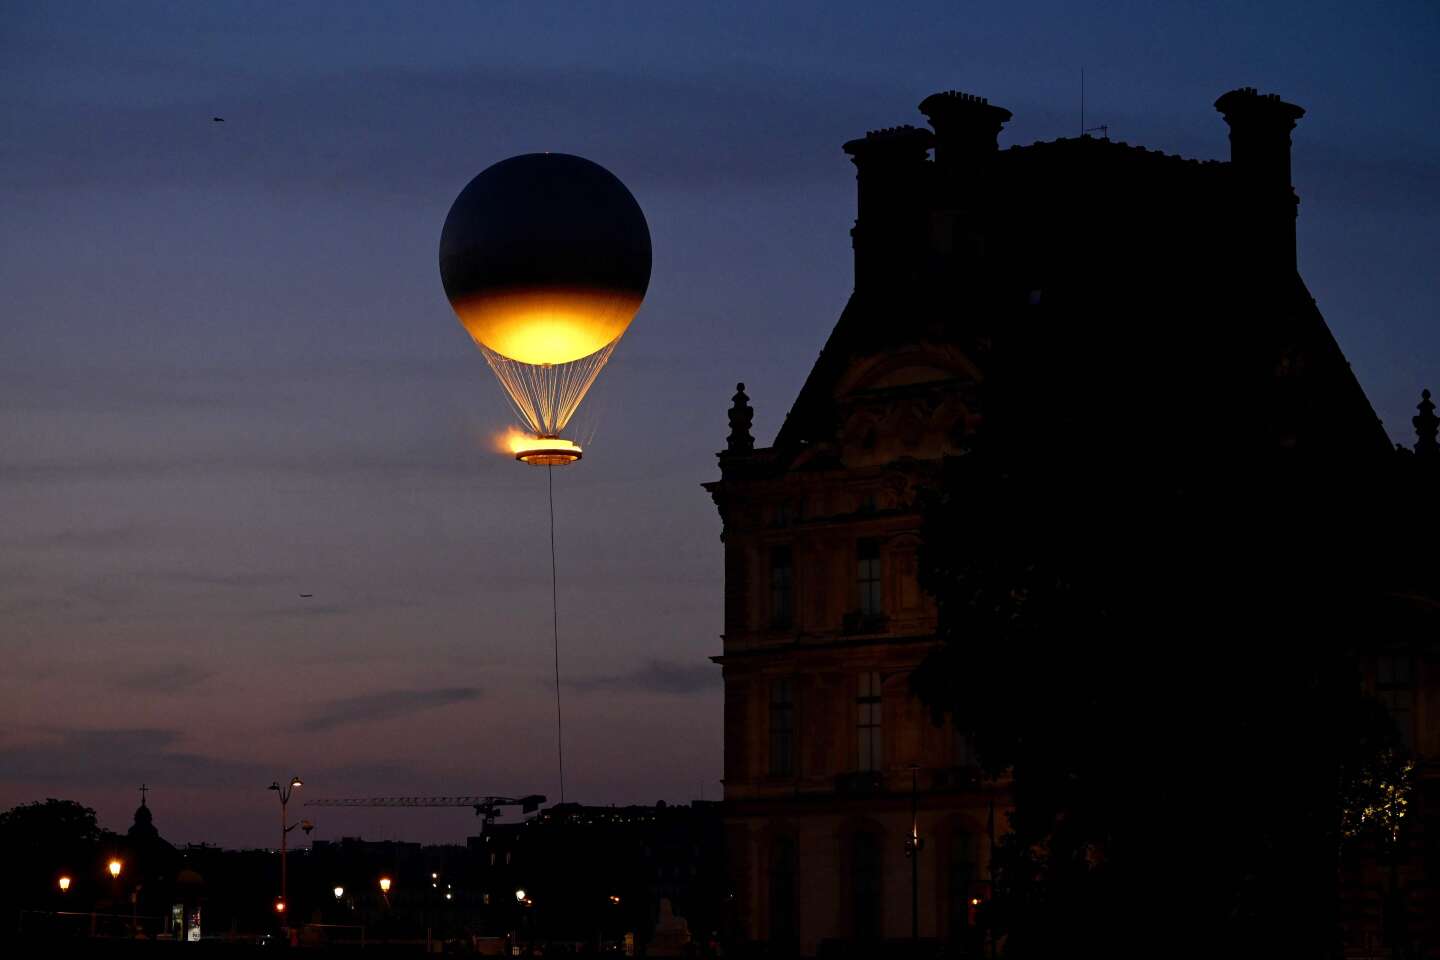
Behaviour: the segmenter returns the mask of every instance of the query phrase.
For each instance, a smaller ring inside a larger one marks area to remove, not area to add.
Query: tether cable
[[[562,717],[558,638],[558,583],[556,561],[553,481],[553,465],[547,465],[547,482],[549,497],[550,535],[550,549],[552,565],[552,626],[554,650],[554,670],[557,726],[557,750],[560,792],[560,802],[565,803],[565,788],[563,754],[563,721]]]

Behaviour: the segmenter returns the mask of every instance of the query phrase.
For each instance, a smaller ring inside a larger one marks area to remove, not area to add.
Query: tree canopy
[[[985,918],[1015,957],[1200,951],[1327,957],[1338,947],[1335,881],[1339,844],[1361,808],[1381,800],[1404,758],[1384,710],[1361,693],[1356,659],[1368,646],[1406,629],[1392,602],[1396,585],[1421,566],[1393,464],[1347,465],[1285,454],[1205,456],[1178,443],[1106,441],[1080,429],[1042,430],[1035,406],[1002,403],[928,503],[920,576],[938,604],[941,644],[911,680],[936,717],[969,735],[988,774],[1012,776],[1015,807],[994,859],[994,893]]]

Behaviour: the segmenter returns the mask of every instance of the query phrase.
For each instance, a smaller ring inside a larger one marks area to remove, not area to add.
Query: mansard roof
[[[833,438],[840,391],[849,370],[869,357],[902,349],[955,348],[972,357],[984,378],[993,350],[1033,352],[1035,368],[1054,372],[1068,403],[1081,406],[1091,429],[1124,432],[1148,443],[1157,430],[1194,434],[1203,443],[1226,443],[1216,434],[1216,416],[1233,435],[1248,431],[1280,445],[1327,446],[1350,451],[1388,451],[1390,442],[1294,265],[1293,203],[1287,182],[1264,194],[1250,169],[1230,161],[1196,160],[1090,135],[1000,149],[945,164],[946,130],[937,128],[936,157],[863,165],[885,142],[848,151],[860,169],[860,215],[856,227],[856,286],[775,440],[776,453]],[[1168,395],[1167,411],[1156,411],[1156,395]]]

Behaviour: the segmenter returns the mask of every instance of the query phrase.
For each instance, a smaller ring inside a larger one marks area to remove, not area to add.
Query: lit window
[[[861,614],[866,616],[877,615],[882,612],[881,597],[881,559],[878,541],[868,539],[857,542],[857,581],[859,610]]]
[[[877,771],[881,769],[882,758],[881,721],[882,710],[881,679],[880,674],[871,672],[860,675],[857,696],[857,771]]]
[[[769,719],[769,771],[771,776],[782,777],[792,776],[794,768],[794,715],[793,684],[791,679],[786,678],[773,681],[770,688]]]
[[[779,628],[789,628],[793,618],[794,577],[792,551],[790,545],[772,547],[770,569],[771,617],[772,626]]]

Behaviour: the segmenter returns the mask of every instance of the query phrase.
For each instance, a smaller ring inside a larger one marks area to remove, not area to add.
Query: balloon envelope
[[[651,264],[650,237],[644,215],[628,189],[610,172],[585,158],[563,154],[527,154],[501,161],[478,174],[456,198],[442,230],[439,258],[443,286],[456,314],[476,343],[506,359],[529,365],[565,364],[591,355],[614,343],[625,331],[638,309],[648,286]]]

